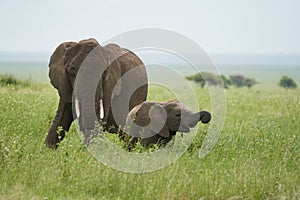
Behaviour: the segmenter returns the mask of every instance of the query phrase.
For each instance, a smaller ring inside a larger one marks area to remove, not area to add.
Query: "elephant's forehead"
[[[167,109],[174,111],[177,110],[181,110],[183,108],[181,104],[177,102],[171,102],[173,103],[169,103],[167,107]]]

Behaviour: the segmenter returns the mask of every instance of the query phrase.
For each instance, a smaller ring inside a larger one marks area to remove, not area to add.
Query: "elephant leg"
[[[139,139],[140,138],[135,137],[131,137],[131,139],[129,135],[128,138],[129,136],[129,141],[126,142],[128,142],[127,146],[127,150],[130,152],[135,146]]]
[[[108,111],[103,113],[107,113],[106,117],[107,131],[109,131],[111,133],[115,133],[119,134],[120,138],[124,137],[123,136],[123,132],[122,130],[125,123],[122,121],[125,121],[121,119],[125,118],[121,116],[123,116],[125,112],[124,109],[118,107],[118,104],[114,103],[117,98],[116,96],[112,101],[113,103],[110,103],[110,106]],[[113,113],[112,105],[113,106],[115,106],[114,111],[117,113]],[[121,124],[118,124],[119,123]]]
[[[111,133],[115,133],[117,132],[116,129],[116,124],[113,118],[112,111],[110,107],[104,106],[103,108],[104,110],[104,118],[103,118],[105,130],[106,130]],[[105,106],[105,101],[104,100],[104,104]]]
[[[45,140],[45,143],[48,147],[53,148],[57,148],[57,144],[61,141],[62,141],[65,136],[65,131],[68,131],[74,119],[73,120],[72,107],[72,103],[67,103],[60,99],[57,112],[55,117],[50,128],[47,136]],[[61,127],[62,128],[58,134],[57,132],[59,128],[57,127]]]
[[[104,90],[103,95],[102,101],[103,105],[103,117],[102,122],[103,120],[103,126],[104,130],[109,131],[107,132],[112,132],[114,128],[114,123],[112,123],[112,112],[111,108],[112,90],[111,92],[112,88],[111,87],[107,82],[103,81],[103,92]],[[98,109],[100,112],[100,105]]]

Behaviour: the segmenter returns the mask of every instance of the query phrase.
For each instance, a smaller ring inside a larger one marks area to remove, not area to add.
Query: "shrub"
[[[193,81],[200,85],[202,87],[204,87],[206,83],[208,85],[219,86],[223,87],[227,89],[228,87],[232,85],[236,87],[241,87],[245,86],[249,88],[258,83],[255,79],[251,78],[247,78],[242,75],[231,75],[229,79],[226,76],[222,75],[216,75],[212,73],[207,72],[203,72],[201,73],[197,73],[193,75],[189,76],[186,77],[187,80]]]
[[[286,76],[282,76],[282,77],[279,83],[280,86],[287,89],[293,89],[297,88],[297,84],[296,83],[293,79]]]
[[[12,75],[11,75],[3,74],[5,75],[0,75],[0,84],[3,85],[16,85],[20,82]]]
[[[258,83],[255,79],[251,78],[246,78],[244,82],[244,86],[248,87],[249,88],[250,88],[254,85]]]
[[[258,83],[255,79],[251,78],[247,78],[242,75],[231,75],[230,78],[232,85],[236,86],[237,87],[241,87],[245,86],[249,88],[250,88],[254,85]]]
[[[228,88],[228,85],[232,84],[231,83],[229,79],[228,79],[223,75],[216,75],[212,73],[208,72],[203,72],[201,73],[197,73],[193,75],[189,76],[186,77],[187,80],[190,80],[196,82],[198,85],[199,83],[202,88],[203,86],[204,88],[205,84],[215,86],[219,86],[223,87]]]
[[[12,75],[10,74],[5,74],[1,75],[0,73],[0,86],[8,86],[13,85],[18,86],[16,85],[21,86],[27,87],[30,86],[31,81],[29,80],[19,80]]]
[[[193,81],[200,85],[202,87],[204,87],[205,83],[205,81],[202,76],[201,73],[196,73],[196,74],[189,76],[186,77],[187,80]]]
[[[228,88],[231,84],[232,86],[232,81],[225,76],[223,75],[221,75],[221,77],[223,81],[225,88]]]

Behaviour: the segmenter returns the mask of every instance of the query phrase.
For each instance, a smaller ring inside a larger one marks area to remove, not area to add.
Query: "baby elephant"
[[[186,105],[179,101],[170,101],[168,102],[144,102],[134,107],[129,113],[126,120],[126,127],[125,132],[133,136],[133,140],[131,141],[131,145],[135,144],[140,137],[141,141],[141,144],[145,146],[152,144],[165,144],[170,141],[177,131],[182,132],[189,132],[191,127],[195,127],[200,120],[203,123],[208,123],[211,119],[211,114],[206,111],[202,111],[194,113],[188,109]]]

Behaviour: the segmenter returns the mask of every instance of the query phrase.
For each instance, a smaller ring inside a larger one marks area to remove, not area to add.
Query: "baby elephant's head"
[[[147,145],[159,142],[167,143],[177,132],[189,132],[191,128],[196,126],[199,121],[203,123],[207,123],[210,121],[211,117],[210,113],[206,111],[201,111],[194,113],[190,110],[182,102],[178,101],[170,101],[165,103],[161,102],[144,102],[138,105],[132,109],[129,113],[127,117],[126,124],[126,132],[132,135],[137,138],[141,138],[142,144]]]

